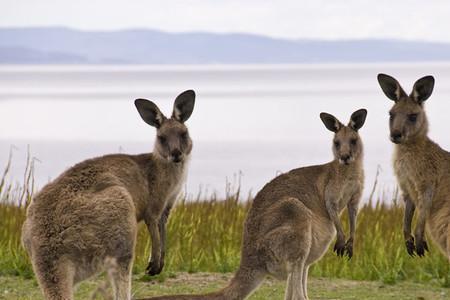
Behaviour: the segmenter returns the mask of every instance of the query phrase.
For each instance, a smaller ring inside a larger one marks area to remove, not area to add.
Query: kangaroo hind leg
[[[303,288],[303,292],[306,299],[310,299],[308,297],[307,288],[307,284],[308,274],[309,266],[307,265],[305,265],[303,269],[302,284]]]
[[[446,250],[445,248],[446,252],[447,258],[449,261],[450,263],[450,223],[448,226],[447,224],[446,238],[447,236],[446,243]]]
[[[68,263],[57,260],[53,261],[47,257],[42,259],[38,254],[33,260],[33,268],[35,272],[37,280],[46,299],[49,300],[73,300],[73,269]]]
[[[303,285],[304,283],[303,275],[304,277],[305,259],[301,259],[292,266],[292,272],[288,276],[285,296],[285,300],[306,300],[308,299],[305,293],[304,294],[305,288]]]
[[[265,242],[266,253],[268,258],[266,262],[267,270],[276,277],[281,278],[282,273],[287,274],[286,300],[306,300],[307,298],[304,292],[306,288],[302,287],[304,282],[303,278],[306,261],[310,252],[312,241],[312,235],[311,228],[312,224],[311,217],[312,219],[311,211],[298,199],[289,197],[281,199],[273,208],[267,219],[272,228],[266,235]]]
[[[114,300],[131,300],[131,278],[132,260],[117,260],[114,258],[108,257],[105,261],[105,265],[106,273],[111,284],[113,291],[114,296]]]

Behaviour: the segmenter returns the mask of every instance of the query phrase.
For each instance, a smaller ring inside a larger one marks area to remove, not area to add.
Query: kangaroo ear
[[[356,111],[351,115],[351,117],[348,126],[354,130],[357,131],[364,125],[366,118],[367,114],[367,110],[365,109],[361,109]]]
[[[417,102],[420,104],[428,99],[431,95],[433,91],[435,81],[433,76],[426,76],[422,78],[421,78],[415,82],[412,93],[411,93],[410,97],[411,97]]]
[[[342,127],[343,126],[333,115],[323,112],[320,115],[320,117],[322,121],[328,130],[335,132],[339,131]]]
[[[188,120],[191,115],[192,114],[195,102],[195,92],[192,90],[187,90],[182,93],[178,96],[177,97],[174,103],[172,118],[173,118],[183,123],[187,120]]]
[[[390,99],[394,101],[398,101],[402,98],[407,97],[407,95],[396,79],[388,75],[384,74],[378,74],[377,78],[382,90],[383,90],[384,94]]]
[[[164,120],[166,119],[157,106],[157,105],[150,101],[145,99],[136,99],[135,101],[135,105],[140,115],[144,121],[148,124],[157,128],[159,128]]]

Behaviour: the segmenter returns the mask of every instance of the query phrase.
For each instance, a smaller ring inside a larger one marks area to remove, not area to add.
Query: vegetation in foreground
[[[450,290],[426,284],[414,284],[410,282],[404,282],[393,285],[387,285],[382,283],[370,281],[353,281],[341,279],[312,278],[309,282],[309,295],[311,299],[323,300],[327,299],[354,300],[358,299],[373,300],[385,299],[406,300],[437,300],[450,298]],[[230,273],[225,274],[199,273],[194,274],[182,273],[177,273],[168,278],[163,282],[156,280],[150,282],[142,280],[139,276],[135,276],[133,282],[133,298],[139,298],[159,295],[203,293],[217,290],[225,285],[231,277]],[[0,299],[17,300],[39,300],[43,298],[35,280],[15,276],[11,277],[0,277]],[[285,283],[268,278],[255,293],[248,300],[284,300]],[[103,299],[102,294],[98,292],[98,286],[103,284],[103,279],[81,283],[75,295],[75,299]]]
[[[373,203],[369,201],[361,207],[358,219],[354,255],[351,260],[339,258],[330,250],[319,263],[313,266],[310,272],[311,277],[338,278],[351,280],[380,281],[384,284],[393,284],[404,281],[427,283],[435,287],[450,287],[449,263],[436,247],[431,247],[425,258],[409,257],[405,249],[402,234],[402,225],[403,207],[396,200],[392,201],[385,195]],[[181,200],[171,214],[168,225],[168,248],[164,272],[160,278],[164,278],[174,272],[208,272],[223,273],[232,272],[237,269],[239,263],[241,238],[243,223],[251,201],[239,201],[239,189],[234,193],[228,192],[225,200],[220,200],[213,196],[203,200],[199,195],[196,199]],[[33,177],[33,161],[31,160],[24,176],[25,185],[12,185],[6,181],[9,169],[8,164],[0,181],[0,276],[16,275],[23,278],[9,280],[23,280],[33,278],[33,272],[28,258],[20,243],[21,226],[24,220],[26,207],[32,197],[34,188]],[[146,266],[151,242],[144,224],[140,226],[133,273],[142,275]]]

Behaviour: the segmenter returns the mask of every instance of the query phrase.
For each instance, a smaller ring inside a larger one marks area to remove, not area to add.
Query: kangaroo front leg
[[[415,210],[415,206],[410,197],[408,194],[404,194],[405,208],[403,227],[404,238],[407,251],[410,256],[414,256],[415,254],[415,247],[414,238],[411,233],[412,224],[412,220],[414,215]]]
[[[348,213],[349,217],[350,235],[345,245],[345,250],[347,255],[349,259],[351,259],[353,255],[353,244],[355,236],[356,226],[356,222],[358,210],[358,206],[360,197],[360,193],[357,193],[359,194],[354,195],[351,200],[347,205]]]
[[[432,187],[428,187],[425,191],[419,195],[418,208],[418,217],[415,232],[415,236],[416,252],[419,257],[423,257],[425,255],[425,251],[429,251],[428,246],[425,240],[424,236],[425,232],[426,220],[429,216],[432,204],[432,200],[434,192]]]
[[[160,260],[161,262],[161,240],[159,228],[159,221],[153,219],[145,222],[150,233],[152,242],[151,257],[148,265],[146,269],[146,273],[151,276],[159,274],[161,271]]]
[[[331,197],[327,197],[326,201],[325,199],[326,204],[326,208],[330,218],[334,225],[337,232],[337,238],[336,243],[334,247],[334,251],[337,255],[341,257],[344,255],[345,251],[345,244],[346,246],[345,236],[341,222],[339,216],[339,209],[338,205],[335,200]]]
[[[164,266],[164,262],[166,250],[166,226],[171,209],[171,207],[167,206],[164,211],[160,219],[159,224],[159,232],[161,240],[161,244],[160,253],[161,253],[160,260],[160,269],[162,270]]]

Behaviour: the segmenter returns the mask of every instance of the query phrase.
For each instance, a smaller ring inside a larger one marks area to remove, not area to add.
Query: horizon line
[[[36,30],[55,29],[73,31],[83,33],[115,33],[126,32],[141,31],[156,32],[173,35],[207,34],[221,36],[242,36],[257,37],[281,41],[298,42],[302,41],[321,42],[347,42],[370,41],[399,42],[421,43],[432,44],[443,44],[450,45],[450,41],[427,40],[421,39],[385,38],[379,37],[367,38],[344,38],[338,39],[316,38],[291,38],[279,37],[268,35],[247,32],[235,31],[221,32],[201,30],[177,31],[170,31],[159,29],[140,27],[133,27],[118,29],[84,29],[61,25],[33,25],[31,26],[0,26],[0,30]]]

